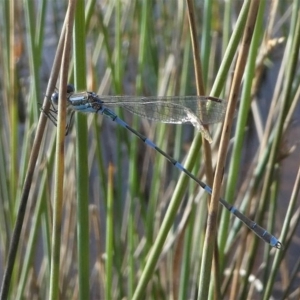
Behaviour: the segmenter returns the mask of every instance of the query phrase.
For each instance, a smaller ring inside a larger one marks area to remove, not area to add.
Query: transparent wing
[[[210,97],[191,96],[175,97],[135,97],[125,96],[107,97],[99,96],[99,100],[103,101],[103,105],[109,107],[114,107],[119,106],[124,108],[130,112],[144,118],[160,122],[169,123],[175,123],[179,124],[184,123],[191,123],[195,126],[200,125],[214,124],[222,121],[225,115],[227,106],[227,102],[221,99]]]

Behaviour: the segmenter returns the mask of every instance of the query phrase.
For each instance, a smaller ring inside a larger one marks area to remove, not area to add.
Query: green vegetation
[[[300,181],[299,164],[299,72],[300,14],[299,1],[195,1],[192,6],[190,1],[77,1],[73,27],[70,20],[66,28],[74,31],[71,51],[63,50],[65,30],[63,24],[67,14],[68,2],[53,1],[15,1],[1,0],[0,5],[1,46],[0,52],[0,274],[7,274],[2,283],[2,296],[8,294],[8,299],[74,299],[263,299],[292,297],[299,285],[298,273],[299,263],[296,235],[300,211],[296,209]],[[153,123],[116,108],[116,113],[173,157],[184,164],[194,175],[214,188],[211,207],[208,215],[209,197],[194,181],[174,168],[165,158],[142,143],[138,138],[101,115],[76,114],[68,135],[64,137],[65,127],[59,116],[57,129],[41,112],[42,100],[45,96],[43,108],[47,112],[51,93],[67,80],[75,84],[76,90],[91,90],[101,95],[167,96],[205,94],[228,100],[229,117],[222,123],[208,126],[213,142],[210,146],[192,126]],[[282,250],[272,249],[218,203],[219,195],[278,238],[283,244]],[[64,152],[59,146],[64,138]],[[7,270],[6,266],[13,267],[13,273]],[[222,125],[230,130],[222,132]]]

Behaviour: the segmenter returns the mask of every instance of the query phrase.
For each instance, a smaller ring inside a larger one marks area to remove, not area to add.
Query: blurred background
[[[217,251],[218,274],[211,278],[210,298],[223,299],[299,299],[299,282],[299,174],[299,78],[298,42],[299,1],[274,1],[260,1],[258,17],[241,89],[224,175],[221,196],[280,239],[284,246],[282,251],[271,249],[220,206]],[[88,134],[88,199],[84,199],[89,210],[89,277],[90,299],[105,299],[105,290],[110,289],[112,299],[130,299],[146,262],[179,179],[180,172],[163,157],[142,143],[138,138],[101,115],[86,115]],[[86,80],[86,89],[101,95],[163,96],[197,95],[192,48],[186,1],[114,1],[94,0],[85,2],[85,43],[81,45],[73,44],[73,53],[78,49],[84,49],[86,58],[82,75]],[[67,9],[67,1],[0,1],[0,20],[1,35],[0,60],[0,277],[2,279],[29,158],[44,97],[51,98],[45,93]],[[56,127],[49,121],[37,160],[10,290],[11,299],[43,299],[49,297],[49,287],[54,179],[54,162]],[[145,292],[146,299],[197,299],[207,212],[207,195],[190,179],[184,190],[181,205],[156,266],[155,272]],[[196,1],[194,7],[202,67],[202,74],[207,95],[228,99],[237,56],[244,31],[250,1]],[[62,299],[79,299],[77,256],[84,255],[77,249],[77,163],[75,154],[78,141],[74,124],[72,123],[65,145],[65,166],[61,256],[60,291]],[[177,160],[184,162],[196,134],[192,125],[160,124],[136,117],[118,108],[116,113],[135,129],[151,139],[161,148]],[[211,145],[213,167],[217,159],[222,123],[208,127],[214,141]],[[202,146],[193,164],[193,173],[206,183]],[[107,202],[111,190],[113,207],[110,215],[113,221],[112,237],[107,236]],[[280,141],[275,161],[270,161],[270,153],[277,133]],[[107,286],[106,256],[112,257],[111,286]],[[74,58],[71,59],[69,82],[74,83]],[[282,130],[277,131],[280,111],[283,115]],[[267,168],[273,169],[271,181],[266,181]],[[107,253],[107,243],[111,237],[113,248]]]

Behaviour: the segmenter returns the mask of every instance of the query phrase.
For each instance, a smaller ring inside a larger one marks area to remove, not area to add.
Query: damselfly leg
[[[43,108],[40,109],[43,114],[47,116],[50,121],[56,126],[57,126],[57,116],[58,112],[57,107],[59,99],[58,93],[56,88],[56,90],[52,95],[50,100],[51,104],[50,108],[48,112],[45,112]],[[67,136],[68,135],[72,124],[74,113],[74,112],[75,111],[71,110],[69,119],[66,126],[66,131],[65,135]],[[74,93],[75,90],[73,85],[72,84],[68,84],[67,87],[67,100],[71,94]]]

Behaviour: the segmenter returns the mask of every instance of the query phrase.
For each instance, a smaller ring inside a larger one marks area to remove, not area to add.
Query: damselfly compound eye
[[[72,84],[68,84],[67,87],[67,93],[69,94],[74,92],[75,90],[74,86]]]
[[[57,92],[54,92],[51,97],[51,100],[53,104],[58,105],[58,99],[59,97]]]

